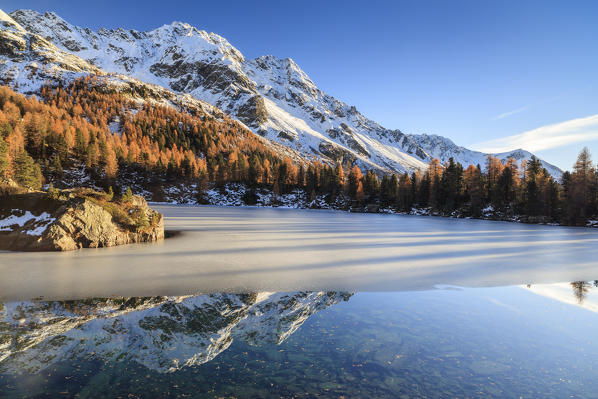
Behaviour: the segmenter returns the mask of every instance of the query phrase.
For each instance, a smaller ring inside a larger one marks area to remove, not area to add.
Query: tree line
[[[274,184],[276,179],[281,185],[296,184],[298,161],[279,155],[262,139],[228,117],[216,118],[198,108],[192,109],[170,106],[148,101],[141,104],[103,84],[101,78],[90,76],[76,80],[68,86],[43,87],[39,99],[18,94],[7,87],[0,87],[0,171],[6,177],[11,176],[24,185],[36,188],[41,184],[41,172],[49,179],[59,176],[65,168],[83,165],[107,183],[115,183],[122,169],[132,169],[167,178],[215,182],[220,185],[229,182],[249,182],[253,184]],[[317,169],[323,166],[314,164]]]
[[[384,175],[380,181],[374,173],[369,172],[363,177],[357,169],[351,171],[355,177],[352,181],[360,181],[362,185],[352,186],[353,199],[359,203],[376,204],[384,208],[393,208],[399,211],[409,212],[414,208],[424,209],[444,215],[457,215],[478,218],[485,214],[500,218],[509,219],[519,218],[532,222],[553,222],[571,225],[585,225],[598,214],[598,177],[588,149],[584,148],[579,155],[572,172],[564,172],[559,181],[555,180],[542,165],[541,161],[534,157],[519,164],[513,158],[503,161],[489,154],[483,168],[479,165],[470,165],[465,168],[451,158],[447,163],[443,164],[437,159],[432,160],[425,172],[417,171],[411,174],[393,175]]]
[[[4,86],[0,87],[0,177],[9,177],[26,187],[39,188],[43,180],[59,182],[64,169],[83,166],[107,188],[113,186],[118,190],[122,175],[133,171],[151,177],[159,189],[164,182],[195,183],[199,197],[211,186],[223,188],[228,182],[242,183],[252,189],[265,188],[279,195],[298,189],[304,190],[309,200],[321,197],[334,206],[355,209],[390,209],[409,213],[414,208],[424,208],[440,214],[480,217],[489,212],[506,218],[524,215],[527,221],[556,222],[573,225],[583,225],[597,216],[597,196],[598,178],[588,150],[581,152],[572,172],[565,172],[559,181],[555,180],[536,158],[518,164],[513,158],[504,161],[489,155],[484,165],[462,165],[451,159],[443,165],[438,159],[432,160],[426,170],[412,173],[381,175],[371,170],[363,172],[357,165],[325,163],[280,155],[266,141],[227,116],[214,117],[201,109],[179,104],[164,105],[154,101],[137,102],[125,93],[105,84],[100,77],[88,76],[68,84],[42,88],[39,97],[25,97]]]

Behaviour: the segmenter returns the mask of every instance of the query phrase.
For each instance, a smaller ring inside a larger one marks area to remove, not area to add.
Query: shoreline
[[[186,207],[212,207],[235,208],[265,208],[291,210],[326,211],[358,214],[416,216],[425,217],[443,218],[448,219],[475,220],[522,224],[529,225],[591,229],[598,228],[598,222],[583,226],[579,226],[556,223],[549,223],[529,222],[523,221],[517,218],[510,218],[476,217],[457,215],[452,216],[434,213],[425,213],[427,209],[417,208],[413,208],[412,212],[405,212],[383,209],[377,212],[363,211],[351,209],[342,209],[331,207],[310,207],[298,206],[276,205],[265,205],[261,204],[251,205],[222,204],[214,203],[206,204],[182,202],[184,203],[173,201],[147,201],[148,205],[154,206],[171,205]]]

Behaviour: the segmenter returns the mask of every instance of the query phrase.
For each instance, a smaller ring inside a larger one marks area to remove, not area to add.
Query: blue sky
[[[1,7],[6,11],[22,8],[54,11],[71,23],[96,29],[121,27],[145,30],[178,20],[224,36],[248,58],[267,54],[293,58],[322,90],[356,107],[367,116],[390,128],[398,128],[407,133],[427,133],[447,136],[458,144],[483,150],[501,150],[523,146],[563,169],[570,169],[580,149],[586,144],[598,161],[598,116],[598,80],[598,1],[387,1],[255,1],[202,2],[166,1],[98,1],[74,5],[66,1],[3,0]]]

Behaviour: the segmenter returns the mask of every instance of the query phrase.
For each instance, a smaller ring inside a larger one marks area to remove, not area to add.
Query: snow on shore
[[[48,225],[56,220],[48,213],[44,212],[38,216],[33,215],[30,211],[25,211],[25,213],[20,216],[13,214],[3,219],[0,219],[0,231],[13,231],[15,226],[22,228],[27,224],[33,227],[24,232],[29,235],[37,236],[41,235]],[[18,213],[18,210],[12,210],[12,213]]]

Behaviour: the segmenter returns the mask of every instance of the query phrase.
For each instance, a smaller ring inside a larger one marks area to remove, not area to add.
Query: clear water
[[[218,294],[184,298],[151,298],[116,301],[119,309],[109,314],[107,300],[21,303],[21,320],[0,332],[5,352],[12,352],[0,365],[0,396],[5,397],[172,397],[402,397],[597,397],[598,346],[595,341],[598,319],[594,306],[598,304],[598,297],[590,287],[583,306],[576,305],[575,289],[568,284],[542,286],[472,289],[444,289],[414,292],[341,294],[287,293],[246,296]],[[5,312],[15,315],[16,303],[5,304]],[[255,300],[261,308],[255,314]]]
[[[184,234],[156,245],[141,245],[69,254],[0,254],[1,295],[0,316],[0,397],[199,397],[399,398],[426,397],[535,398],[598,397],[598,299],[595,232],[591,230],[445,219],[261,209],[164,207],[168,228],[183,230]],[[22,290],[12,288],[7,276]]]

